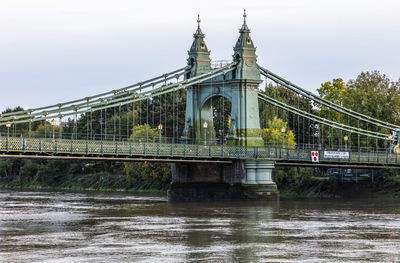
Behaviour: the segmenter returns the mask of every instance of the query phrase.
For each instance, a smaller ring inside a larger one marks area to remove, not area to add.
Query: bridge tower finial
[[[234,48],[234,52],[233,59],[238,62],[238,68],[236,77],[239,79],[243,79],[259,81],[260,79],[260,72],[257,66],[257,62],[256,49],[252,40],[250,36],[250,30],[247,24],[247,18],[246,9],[244,9],[243,18],[243,24],[239,32],[240,34],[238,39]]]
[[[249,31],[250,31],[250,30],[247,25],[246,20],[247,16],[246,11],[246,9],[244,9],[243,17],[244,19],[242,27],[240,30],[240,32]]]
[[[193,36],[194,38],[192,44],[188,53],[189,57],[188,60],[188,64],[191,68],[190,72],[191,73],[184,77],[188,78],[207,72],[211,70],[210,57],[209,58],[210,53],[204,40],[205,35],[203,33],[200,26],[200,15],[198,15],[197,20],[197,28]]]
[[[198,13],[197,23],[198,25],[197,31],[196,29],[195,35],[203,35],[202,31],[200,27],[200,21],[201,23],[200,16]]]

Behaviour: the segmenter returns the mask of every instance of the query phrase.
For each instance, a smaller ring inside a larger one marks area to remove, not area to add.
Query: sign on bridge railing
[[[332,151],[324,151],[324,159],[349,159],[349,152]]]
[[[311,161],[314,162],[319,162],[319,152],[317,151],[311,151]]]
[[[217,145],[183,144],[178,144],[151,142],[129,141],[78,140],[60,139],[48,139],[13,137],[8,137],[0,136],[0,154],[15,153],[37,154],[50,155],[54,154],[67,155],[84,155],[101,156],[105,155],[133,157],[134,156],[156,156],[184,158],[221,158],[238,159],[257,158],[264,159],[315,162],[328,162],[332,163],[337,162],[341,162],[379,164],[400,164],[400,155],[387,152],[373,152],[329,151],[296,148],[297,149],[285,149],[268,145],[264,147],[253,147],[239,146]]]

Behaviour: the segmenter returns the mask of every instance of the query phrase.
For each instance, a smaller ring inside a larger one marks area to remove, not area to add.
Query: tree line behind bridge
[[[170,181],[170,168],[169,164],[141,163],[89,163],[78,161],[41,161],[2,159],[0,163],[0,186],[62,187],[77,189],[85,188],[106,189],[166,189]],[[144,103],[137,103],[130,107],[107,111],[105,116],[100,116],[101,112],[94,112],[92,117],[87,114],[81,115],[76,121],[72,118],[67,119],[63,127],[63,133],[74,133],[74,124],[78,133],[85,134],[88,129],[88,118],[98,119],[103,118],[109,129],[108,133],[127,139],[135,137],[146,137],[154,140],[158,138],[157,124],[163,123],[166,128],[163,136],[179,139],[185,123],[185,107],[186,95],[183,89],[175,94],[167,94],[162,98],[154,98],[151,105]],[[340,77],[321,84],[318,92],[323,98],[345,107],[372,117],[395,124],[400,125],[400,81],[391,81],[387,76],[376,71],[360,73],[356,79],[345,82]],[[281,145],[284,140],[287,147],[292,148],[304,144],[312,144],[311,140],[317,140],[310,127],[311,123],[306,120],[297,118],[289,113],[278,109],[270,105],[260,106],[260,120],[262,128],[262,137],[266,143]],[[338,113],[325,107],[316,107],[308,100],[290,92],[286,89],[278,85],[269,84],[263,93],[314,114],[340,122],[347,123]],[[312,169],[302,168],[276,168],[276,182],[282,186],[296,183],[310,177],[313,173]],[[214,116],[214,126],[217,131],[221,130],[224,137],[229,129],[229,121],[222,122],[221,119],[230,120],[230,104],[222,98],[213,100]],[[39,137],[51,137],[52,129],[50,122],[34,122],[31,127],[31,132]],[[92,136],[104,133],[104,129],[98,121],[92,124]],[[28,124],[21,124],[15,132],[28,136]],[[331,133],[335,144],[340,144],[341,137]],[[23,110],[20,107],[6,109],[3,113]],[[172,112],[176,112],[175,124],[167,115]],[[128,125],[117,125],[115,124],[135,122],[134,128]],[[283,126],[288,130],[283,137],[280,130]],[[7,132],[3,126],[0,130],[3,136]],[[363,128],[367,128],[364,123],[360,123]],[[299,130],[298,126],[308,128]],[[370,145],[374,145],[375,141],[371,140]],[[60,132],[56,126],[55,133]],[[382,143],[381,147],[388,147]]]

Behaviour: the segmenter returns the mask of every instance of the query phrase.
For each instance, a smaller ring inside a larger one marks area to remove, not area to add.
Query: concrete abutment
[[[168,192],[168,200],[173,202],[188,201],[230,201],[251,200],[274,201],[279,200],[279,193],[276,185],[272,177],[275,162],[267,160],[236,160],[229,164],[223,164],[213,163],[207,164],[203,163],[187,164],[179,164],[177,163],[172,165],[172,181],[170,190]]]

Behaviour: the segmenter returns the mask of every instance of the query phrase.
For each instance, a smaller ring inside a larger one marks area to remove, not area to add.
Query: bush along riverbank
[[[319,171],[318,175],[323,175],[317,177],[313,168],[282,168],[280,167],[275,169],[275,173],[274,177],[278,187],[282,199],[305,198],[400,198],[400,174],[399,170],[393,169],[383,169],[374,171],[374,175],[363,180],[343,180],[339,178],[329,178],[324,171]]]
[[[1,159],[0,164],[0,188],[40,190],[46,189],[55,190],[68,190],[79,191],[83,190],[104,191],[150,192],[165,193],[170,186],[171,178],[171,170],[169,164],[139,162],[135,163],[101,162],[58,161],[11,159]],[[323,170],[317,172],[312,168],[299,168],[277,167],[274,171],[274,179],[277,184],[282,199],[311,198],[364,198],[368,197],[377,198],[400,198],[400,171],[392,169],[375,171],[374,179],[370,178],[362,181],[346,181],[339,179],[330,179]]]
[[[0,161],[0,187],[4,188],[19,189],[28,189],[37,190],[41,189],[70,190],[78,191],[83,190],[106,191],[122,191],[133,192],[137,191],[146,192],[163,192],[167,190],[170,184],[170,172],[169,165],[164,164],[144,163],[132,163],[126,164],[115,162],[94,162],[64,161],[28,160],[4,159]]]

